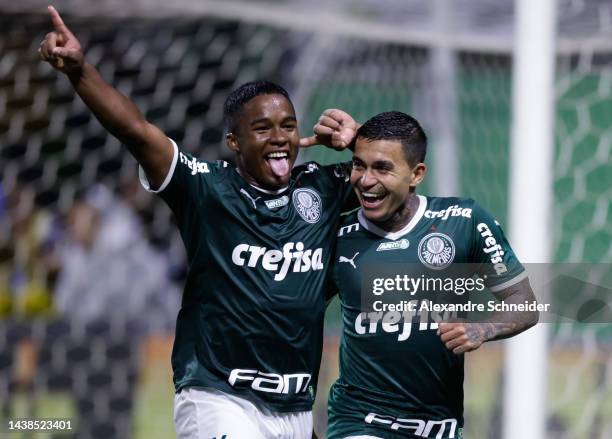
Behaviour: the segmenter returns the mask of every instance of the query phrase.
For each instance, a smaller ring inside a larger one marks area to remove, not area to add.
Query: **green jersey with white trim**
[[[446,348],[436,333],[438,324],[428,318],[424,324],[420,313],[378,312],[364,311],[361,288],[365,269],[371,270],[374,263],[382,267],[394,264],[413,264],[417,267],[440,269],[451,264],[475,264],[487,287],[493,291],[499,291],[523,280],[527,274],[510,247],[497,221],[471,199],[418,196],[419,206],[415,216],[402,230],[392,233],[386,232],[367,220],[360,210],[345,217],[339,230],[331,277],[341,301],[343,320],[340,359],[340,377],[332,387],[329,398],[329,423],[328,438],[332,439],[361,434],[387,438],[459,438],[463,424],[463,392],[464,364],[463,355],[456,355]]]
[[[293,168],[288,188],[273,193],[252,187],[228,163],[203,161],[181,152],[173,142],[174,158],[169,175],[157,191],[174,213],[188,256],[188,272],[177,323],[172,359],[176,392],[186,386],[209,387],[255,400],[273,410],[286,412],[310,410],[313,402],[321,354],[323,321],[325,306],[325,283],[342,207],[351,195],[347,163],[324,167],[311,162]],[[146,178],[141,169],[141,183],[148,189]]]

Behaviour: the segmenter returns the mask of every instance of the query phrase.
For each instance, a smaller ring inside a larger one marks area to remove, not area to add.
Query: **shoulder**
[[[187,167],[191,171],[192,175],[201,174],[217,174],[231,168],[230,164],[224,160],[208,161],[197,158],[190,154],[179,150],[178,157],[178,163],[183,166]]]
[[[322,179],[325,181],[346,183],[350,182],[350,175],[351,167],[350,162],[343,162],[330,165],[321,165],[318,163],[313,161],[309,161],[293,167],[292,173],[295,178],[302,178],[311,176],[318,179]]]

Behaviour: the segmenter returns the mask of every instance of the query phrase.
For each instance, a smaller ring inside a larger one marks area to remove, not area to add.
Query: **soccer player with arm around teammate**
[[[426,175],[425,155],[427,144],[426,135],[415,119],[401,112],[387,112],[375,116],[359,127],[355,141],[351,181],[362,208],[345,217],[339,229],[335,259],[330,274],[342,302],[343,332],[340,356],[340,376],[330,391],[328,438],[461,438],[463,426],[463,399],[464,353],[477,349],[482,343],[516,335],[537,323],[538,312],[496,312],[485,321],[473,322],[462,321],[435,323],[429,315],[424,325],[417,310],[364,312],[361,300],[362,270],[373,265],[410,264],[419,268],[439,272],[452,264],[474,264],[490,290],[507,304],[530,302],[535,300],[525,271],[507,241],[498,222],[472,199],[449,197],[431,197],[417,194],[416,189]]]
[[[294,108],[284,88],[265,81],[244,84],[228,96],[224,108],[228,147],[235,153],[236,168],[225,162],[205,162],[185,153],[159,129],[147,121],[135,105],[103,80],[94,67],[86,62],[81,46],[53,7],[48,7],[53,27],[38,49],[42,59],[67,75],[75,90],[105,128],[127,146],[140,165],[140,178],[145,189],[157,193],[173,211],[187,252],[189,269],[177,323],[172,358],[175,389],[174,421],[179,439],[242,438],[310,438],[312,433],[312,409],[322,346],[325,299],[324,286],[342,208],[352,196],[348,165],[320,166],[313,162],[294,167],[300,141]],[[306,146],[319,141],[340,149],[354,137],[354,125],[321,118],[334,127],[335,135],[321,133],[302,142]]]

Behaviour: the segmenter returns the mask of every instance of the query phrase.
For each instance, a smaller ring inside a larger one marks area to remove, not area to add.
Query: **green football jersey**
[[[392,233],[386,232],[367,220],[360,210],[345,217],[339,230],[331,277],[340,297],[343,316],[343,331],[340,350],[340,377],[332,387],[329,397],[329,423],[328,438],[334,439],[354,435],[371,435],[384,438],[460,438],[463,425],[463,392],[464,364],[463,355],[456,355],[446,348],[436,333],[437,324],[427,318],[425,324],[419,314],[402,314],[395,312],[364,312],[361,289],[365,271],[374,265],[413,264],[417,267],[440,270],[453,264],[474,264],[479,267],[487,287],[492,291],[499,291],[525,279],[526,272],[511,249],[497,221],[472,200],[461,198],[443,198],[419,196],[419,207],[414,217],[402,230]]]
[[[173,144],[175,151],[170,173],[157,191],[173,212],[187,252],[188,272],[177,323],[172,359],[176,392],[187,386],[210,387],[256,400],[273,410],[285,412],[311,410],[321,356],[325,303],[325,283],[340,218],[341,208],[352,196],[347,163],[324,167],[311,162],[293,168],[288,188],[274,193],[252,187],[239,174],[237,169],[221,161],[215,163],[199,160],[182,152]],[[141,182],[148,189],[146,178],[141,170]]]

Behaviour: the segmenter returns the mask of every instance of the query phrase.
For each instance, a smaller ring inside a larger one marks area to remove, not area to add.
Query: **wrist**
[[[66,75],[74,87],[80,82],[86,74],[88,69],[93,69],[93,66],[84,61],[80,66],[72,68],[70,71],[66,72]]]
[[[480,324],[482,328],[483,343],[484,342],[485,342],[493,340],[497,337],[497,327],[494,323],[488,322],[484,322]]]

